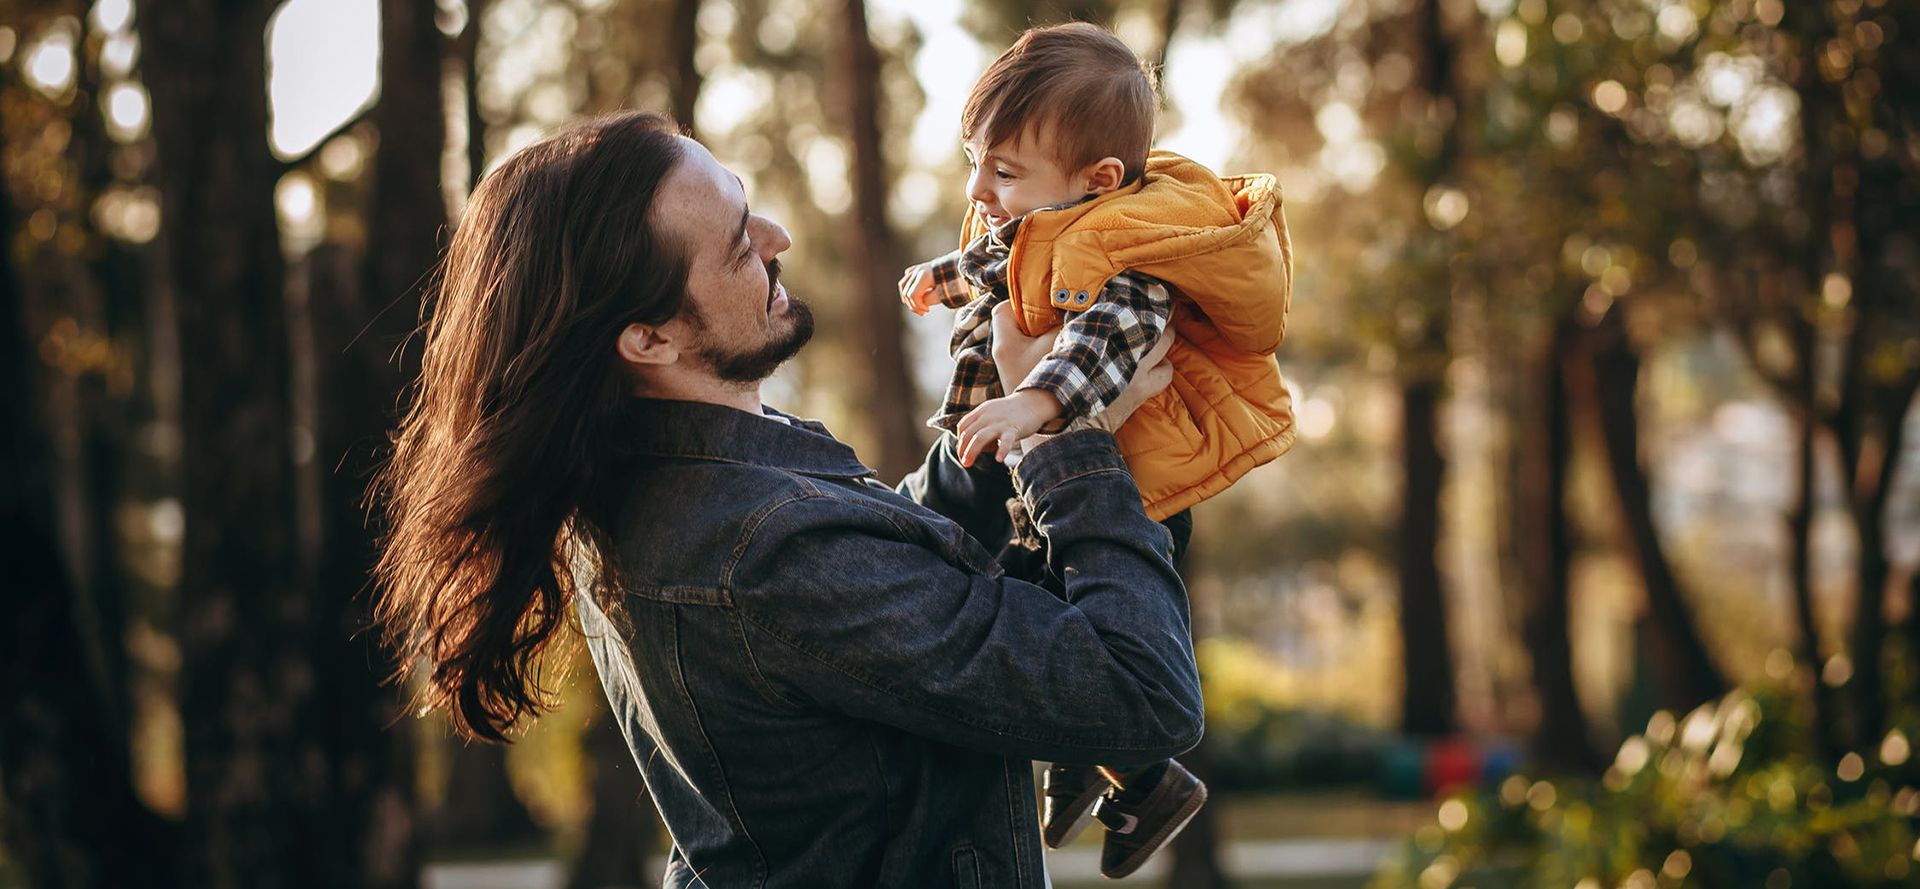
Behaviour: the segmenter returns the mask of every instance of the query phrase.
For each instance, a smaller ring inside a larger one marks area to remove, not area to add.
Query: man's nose
[[[752,218],[755,228],[753,239],[756,249],[763,259],[771,259],[788,250],[792,244],[790,235],[784,227],[770,219],[756,215]]]

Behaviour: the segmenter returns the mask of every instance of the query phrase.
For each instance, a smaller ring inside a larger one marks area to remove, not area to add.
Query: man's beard
[[[772,375],[780,366],[795,355],[811,339],[814,323],[810,307],[789,292],[787,313],[792,317],[792,323],[785,333],[749,349],[735,349],[730,344],[716,341],[711,335],[704,318],[696,311],[690,313],[690,320],[699,332],[699,341],[694,348],[695,355],[709,366],[716,377],[726,383],[737,384],[757,383]],[[777,260],[768,264],[769,278],[768,306],[778,288],[780,267]]]

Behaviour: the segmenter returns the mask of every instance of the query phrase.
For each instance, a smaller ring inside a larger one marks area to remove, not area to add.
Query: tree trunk
[[[1888,628],[1885,612],[1888,585],[1892,578],[1892,564],[1887,554],[1888,530],[1886,511],[1895,481],[1897,463],[1904,447],[1904,419],[1913,394],[1911,389],[1890,399],[1878,392],[1856,399],[1843,399],[1843,407],[1833,422],[1841,434],[1851,510],[1857,534],[1857,608],[1848,640],[1853,669],[1854,729],[1851,746],[1862,747],[1877,743],[1884,733],[1888,701],[1883,657]],[[1849,360],[1857,367],[1874,360],[1860,343],[1853,343]]]
[[[844,226],[846,255],[854,277],[856,330],[855,353],[874,389],[863,398],[876,466],[882,478],[899,479],[918,465],[923,452],[916,414],[911,368],[906,351],[907,336],[896,284],[901,268],[898,250],[887,215],[888,191],[880,106],[880,59],[868,32],[864,0],[841,0],[839,25],[840,45],[834,56],[834,75],[839,87],[845,131],[851,148],[853,196],[852,219]]]
[[[1403,685],[1400,730],[1415,736],[1440,736],[1457,730],[1457,693],[1445,591],[1437,560],[1440,531],[1440,497],[1446,467],[1438,446],[1438,422],[1442,387],[1449,358],[1447,335],[1452,314],[1450,282],[1441,274],[1432,304],[1420,307],[1426,314],[1414,339],[1403,350],[1403,363],[1409,366],[1401,391],[1403,495],[1398,554]],[[1448,177],[1459,143],[1452,65],[1455,51],[1442,27],[1439,0],[1424,0],[1416,12],[1421,54],[1421,75],[1417,88],[1442,127],[1439,148],[1417,183],[1416,218],[1425,221],[1424,194]],[[1440,237],[1421,223],[1417,223],[1415,238]],[[1445,269],[1444,250],[1439,267]]]
[[[507,748],[501,745],[451,740],[446,796],[434,818],[434,844],[437,851],[467,854],[480,851],[519,850],[537,847],[546,839],[544,831],[534,820],[511,786],[506,759]]]
[[[265,889],[323,884],[335,858],[352,852],[314,841],[330,817],[322,779],[311,766],[325,760],[324,743],[302,722],[314,698],[310,582],[296,576],[287,348],[282,257],[273,205],[279,169],[266,144],[265,25],[277,4],[271,0],[178,0],[138,5],[143,70],[152,101],[155,182],[162,194],[166,265],[178,303],[182,368],[185,535],[180,593],[182,666],[180,677],[187,801],[183,827],[184,883],[211,889]]]
[[[1515,528],[1525,595],[1522,635],[1532,665],[1530,676],[1540,714],[1530,742],[1533,758],[1547,765],[1580,774],[1596,774],[1606,762],[1594,745],[1592,731],[1581,706],[1574,675],[1570,629],[1570,580],[1573,551],[1571,522],[1565,507],[1572,450],[1570,396],[1565,365],[1571,339],[1579,334],[1571,321],[1561,321],[1530,378],[1539,382],[1528,417],[1540,425],[1516,435],[1519,469],[1514,501],[1518,520]]]
[[[1797,496],[1787,518],[1790,546],[1789,568],[1795,619],[1798,628],[1797,657],[1813,677],[1810,693],[1811,717],[1816,753],[1824,763],[1835,763],[1842,748],[1834,690],[1819,678],[1824,660],[1820,652],[1818,621],[1813,606],[1813,570],[1811,554],[1811,532],[1818,501],[1815,467],[1818,425],[1814,416],[1815,388],[1812,364],[1814,350],[1811,331],[1803,329],[1799,345],[1800,366],[1798,372],[1803,409],[1798,412],[1798,452],[1796,462]]]
[[[1440,736],[1452,733],[1456,728],[1453,659],[1445,599],[1436,556],[1439,539],[1439,502],[1444,466],[1437,444],[1438,381],[1417,378],[1402,385],[1403,510],[1399,537],[1401,626],[1404,685],[1401,713],[1401,731],[1415,736]]]
[[[1177,33],[1179,22],[1185,11],[1185,0],[1163,0],[1160,40],[1149,62],[1156,73],[1156,84],[1165,84],[1165,68],[1172,44]],[[1168,99],[1167,93],[1162,89],[1161,98],[1163,105]]]
[[[52,492],[47,482],[50,458],[37,405],[33,339],[25,320],[24,294],[11,249],[0,250],[0,388],[9,393],[0,425],[0,556],[9,567],[10,587],[0,598],[0,740],[0,835],[27,884],[48,889],[106,889],[135,885],[163,887],[176,886],[170,831],[135,795],[126,750],[125,725],[115,725],[110,692],[96,684],[76,612],[80,601],[58,556]],[[17,243],[9,183],[0,179],[0,245]]]
[[[1166,885],[1172,889],[1225,889],[1229,884],[1220,856],[1219,802],[1223,788],[1214,788],[1213,801],[1200,809],[1167,850],[1172,858]],[[1203,737],[1199,746],[1181,756],[1179,761],[1203,782],[1212,776],[1213,762],[1211,737]],[[1194,554],[1190,547],[1182,555],[1175,566],[1185,581],[1194,576]]]
[[[369,585],[380,529],[369,526],[365,490],[393,420],[396,402],[412,368],[400,346],[419,321],[419,290],[437,260],[446,214],[441,188],[441,158],[447,142],[443,84],[450,46],[436,26],[434,0],[384,0],[381,5],[381,93],[370,117],[379,135],[365,215],[368,246],[357,273],[345,252],[322,249],[312,257],[311,317],[316,361],[317,446],[321,516],[321,543],[313,617],[322,697],[316,710],[330,763],[337,848],[333,884],[403,889],[416,885],[420,850],[414,788],[411,723],[397,689],[382,685],[393,666],[371,629]]]
[[[100,234],[90,214],[79,213],[70,224],[85,240],[79,248],[44,243],[27,261],[41,296],[32,299],[27,318],[55,315],[76,325],[80,338],[106,343],[114,356],[108,363],[63,371],[52,376],[47,387],[47,417],[55,429],[55,504],[87,662],[107,709],[108,724],[124,728],[130,720],[128,654],[123,641],[129,582],[118,543],[118,507],[125,490],[137,392],[110,385],[111,361],[130,360],[140,323],[137,294],[130,293],[127,254],[123,247]],[[90,18],[82,15],[72,110],[63,116],[72,131],[66,152],[77,193],[74,203],[84,208],[113,184],[109,142],[100,113],[101,77],[98,54],[89,50],[98,40]],[[83,13],[84,4],[61,4]]]
[[[479,63],[480,47],[484,32],[482,23],[490,0],[467,0],[468,21],[464,32],[461,36],[462,72],[464,87],[464,110],[466,134],[465,154],[468,168],[467,189],[469,193],[476,187],[486,171],[486,135],[487,125],[479,97],[481,86],[481,71]]]
[[[658,846],[662,832],[644,782],[612,714],[603,708],[587,731],[586,750],[593,776],[590,791],[593,803],[583,848],[572,864],[566,889],[603,889],[640,886],[658,882],[659,874],[649,875],[648,855]]]
[[[1172,857],[1166,885],[1170,889],[1225,889],[1230,883],[1220,858],[1221,837],[1219,812],[1224,788],[1214,787],[1214,796],[1203,806],[1171,844],[1169,851]],[[1212,775],[1212,757],[1208,740],[1204,737],[1200,745],[1180,757],[1180,762],[1204,782]]]
[[[1636,398],[1640,362],[1625,331],[1622,308],[1614,307],[1587,337],[1584,366],[1576,366],[1576,372],[1593,406],[1611,482],[1632,555],[1645,586],[1665,704],[1683,712],[1726,692],[1728,685],[1705,647],[1659,536],[1653,515],[1650,482],[1640,458]]]
[[[700,44],[697,18],[701,7],[701,0],[674,0],[669,25],[671,37],[669,43],[673,52],[672,67],[669,73],[671,115],[691,136],[696,134],[695,116],[697,103],[703,84],[703,78],[696,64],[696,55]]]

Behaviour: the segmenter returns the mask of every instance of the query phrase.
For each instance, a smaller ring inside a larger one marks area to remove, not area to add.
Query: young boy
[[[1021,439],[1099,411],[1126,386],[1142,357],[1171,325],[1175,381],[1116,433],[1150,516],[1170,528],[1177,563],[1192,531],[1189,509],[1292,446],[1291,403],[1272,356],[1282,338],[1291,284],[1291,253],[1277,185],[1269,175],[1221,179],[1185,157],[1150,150],[1157,100],[1147,72],[1125,44],[1097,26],[1078,23],[1030,30],[992,64],[971,91],[961,123],[971,174],[961,250],[908,269],[900,283],[903,300],[919,315],[938,303],[959,309],[952,345],[956,368],[942,408],[928,423],[958,436],[958,458],[967,466],[991,450],[1005,463]],[[1206,800],[1206,788],[1176,761],[1130,768],[1053,765],[1046,773],[1042,839],[1057,849],[1097,818],[1108,827],[1101,869],[1110,878],[1130,874],[1183,827]],[[1007,301],[1028,336],[1060,327],[1052,349],[1023,381],[1000,381],[991,358],[991,313]]]

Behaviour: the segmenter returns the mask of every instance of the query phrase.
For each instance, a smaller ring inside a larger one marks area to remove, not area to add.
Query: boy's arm
[[[935,299],[941,304],[951,308],[959,308],[972,300],[973,295],[961,271],[961,264],[965,250],[957,250],[927,262],[927,269],[933,284]]]
[[[1017,388],[1040,389],[1052,394],[1062,406],[1061,416],[1041,432],[1055,432],[1076,418],[1098,414],[1128,385],[1143,358],[1166,328],[1171,310],[1171,297],[1163,283],[1143,275],[1124,271],[1110,280],[1092,306],[1065,321],[1051,350]]]

